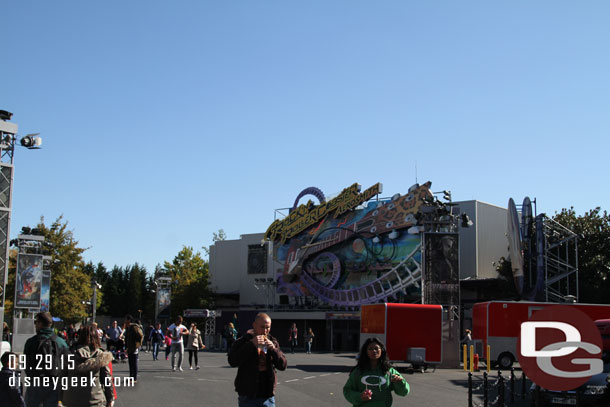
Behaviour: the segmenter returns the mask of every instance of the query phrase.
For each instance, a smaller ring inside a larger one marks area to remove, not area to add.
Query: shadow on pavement
[[[351,366],[335,365],[328,365],[302,364],[290,365],[289,363],[288,369],[296,369],[301,370],[307,372],[319,372],[323,373],[332,372],[330,373],[339,372],[350,372],[352,368]]]

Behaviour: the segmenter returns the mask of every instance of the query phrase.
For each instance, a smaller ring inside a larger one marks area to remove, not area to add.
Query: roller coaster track
[[[362,304],[384,302],[389,297],[420,281],[422,273],[421,264],[414,259],[415,255],[421,250],[421,242],[415,249],[398,264],[377,279],[363,286],[357,288],[345,290],[338,290],[330,288],[321,284],[317,281],[307,272],[301,273],[301,280],[311,293],[329,304],[345,306],[357,306]]]

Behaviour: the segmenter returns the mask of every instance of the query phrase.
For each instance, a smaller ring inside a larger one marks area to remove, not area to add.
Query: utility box
[[[426,349],[424,348],[408,348],[407,351],[407,359],[406,357],[407,362],[414,363],[421,363],[423,364],[426,360]]]

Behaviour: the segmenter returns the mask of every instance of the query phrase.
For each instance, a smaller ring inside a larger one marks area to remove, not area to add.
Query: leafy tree
[[[4,321],[12,325],[12,318],[15,293],[16,267],[17,249],[11,248],[9,253],[8,277],[6,282],[5,305],[5,310]]]
[[[504,257],[501,257],[498,262],[494,262],[494,266],[499,275],[498,282],[498,289],[497,291],[498,299],[513,300],[519,300],[520,298],[514,283],[512,267],[512,262]]]
[[[68,322],[75,322],[89,316],[89,307],[81,302],[90,300],[92,296],[91,278],[84,270],[84,263],[81,255],[86,249],[78,247],[78,242],[74,239],[72,231],[67,229],[68,223],[63,221],[63,216],[59,216],[49,227],[45,223],[42,217],[37,227],[45,238],[43,245],[43,254],[51,256],[50,266],[51,274],[51,285],[50,310],[53,315],[59,317]]]
[[[553,219],[578,235],[578,257],[579,279],[579,301],[586,303],[610,303],[610,298],[608,294],[610,290],[610,217],[606,211],[602,212],[600,207],[590,210],[581,216],[577,216],[573,208],[563,209],[560,213],[556,213]]]
[[[218,230],[218,233],[214,232],[213,233],[213,239],[212,237],[213,242],[222,241],[226,240],[227,236],[224,230],[222,228]],[[209,248],[205,246],[201,248],[205,251],[205,255],[209,257]]]
[[[208,262],[202,258],[200,252],[195,253],[192,247],[184,246],[171,263],[166,261],[164,264],[165,274],[169,276],[174,283],[172,290],[172,312],[173,316],[180,315],[186,308],[207,308],[209,305],[209,271]]]

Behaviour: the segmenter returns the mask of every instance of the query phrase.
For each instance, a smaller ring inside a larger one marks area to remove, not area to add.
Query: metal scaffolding
[[[544,256],[545,290],[547,302],[565,302],[571,299],[577,302],[579,297],[578,276],[578,237],[575,233],[558,223],[542,214],[542,230],[544,238],[543,250]]]

